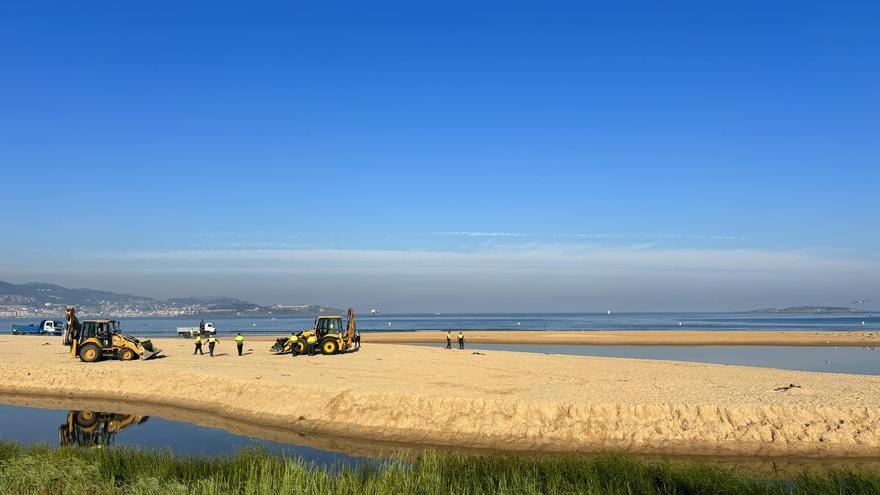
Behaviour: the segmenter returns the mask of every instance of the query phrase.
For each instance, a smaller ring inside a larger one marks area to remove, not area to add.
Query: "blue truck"
[[[40,324],[22,325],[12,325],[12,335],[61,335],[63,331],[63,322],[56,320],[43,320]]]

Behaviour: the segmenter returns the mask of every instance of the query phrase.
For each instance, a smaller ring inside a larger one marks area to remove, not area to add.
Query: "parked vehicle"
[[[150,340],[142,340],[122,333],[118,320],[88,320],[81,322],[77,319],[74,307],[69,307],[67,311],[67,325],[63,338],[63,344],[70,347],[70,353],[73,358],[77,357],[84,362],[95,362],[105,359],[118,359],[124,361],[130,361],[136,359],[147,360],[155,357],[162,351],[153,347]]]
[[[213,322],[202,322],[199,326],[191,327],[177,327],[177,332],[180,337],[187,338],[193,338],[197,335],[201,335],[203,336],[216,334],[216,328]]]
[[[12,325],[12,335],[61,335],[63,331],[63,322],[54,320],[43,320],[40,324],[22,325]]]
[[[290,338],[281,338],[277,339],[271,350],[277,354],[291,353],[295,356],[306,353],[308,338],[312,336],[317,337],[316,350],[321,353],[327,355],[353,351],[353,345],[356,332],[356,326],[354,310],[349,307],[347,324],[341,316],[319,316],[315,319],[314,328],[300,332]]]

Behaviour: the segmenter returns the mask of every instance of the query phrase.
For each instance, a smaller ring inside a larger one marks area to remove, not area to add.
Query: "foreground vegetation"
[[[177,457],[167,452],[147,452],[118,449],[61,449],[46,447],[26,447],[0,441],[0,493],[103,494],[221,494],[230,493],[253,494],[493,494],[497,493],[554,494],[584,493],[607,494],[845,494],[880,493],[880,473],[834,471],[822,474],[803,474],[787,482],[753,480],[730,471],[698,463],[647,462],[620,455],[581,456],[563,455],[536,456],[439,454],[430,453],[411,463],[402,462],[368,463],[355,468],[341,466],[329,469],[298,460],[258,451],[245,451],[231,457]]]

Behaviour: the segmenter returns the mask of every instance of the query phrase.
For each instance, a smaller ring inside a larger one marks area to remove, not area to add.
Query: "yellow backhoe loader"
[[[142,416],[100,412],[87,410],[68,412],[66,423],[58,427],[60,442],[61,447],[73,446],[92,447],[100,448],[112,444],[114,436],[120,431],[126,428],[144,423],[148,420],[149,416]]]
[[[277,339],[271,350],[277,353],[290,353],[297,355],[305,353],[307,340],[311,336],[317,336],[317,349],[323,354],[329,355],[351,351],[356,331],[355,315],[353,308],[348,308],[347,324],[341,316],[319,316],[315,319],[314,328],[300,332],[294,337]],[[345,330],[342,329],[345,322]]]
[[[74,307],[69,307],[67,311],[67,326],[63,334],[63,344],[70,347],[71,357],[77,357],[84,362],[95,362],[105,358],[116,359],[127,361],[138,359],[146,360],[154,357],[159,354],[162,350],[154,349],[150,340],[140,340],[134,337],[123,334],[119,328],[119,322],[115,320],[87,320],[81,323],[76,316]]]

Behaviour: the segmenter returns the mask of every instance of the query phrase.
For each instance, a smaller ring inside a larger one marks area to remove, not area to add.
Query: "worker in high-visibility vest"
[[[214,335],[211,335],[208,339],[209,353],[211,357],[214,357],[214,351],[217,340]]]
[[[462,332],[463,331],[459,331],[457,338],[458,338],[459,349],[464,349],[464,336]]]
[[[316,334],[312,334],[308,336],[306,343],[306,350],[309,356],[313,356],[315,352],[315,348],[318,340]]]
[[[448,330],[447,332],[446,339],[447,340],[446,349],[452,349],[451,344],[451,331]]]
[[[202,348],[202,340],[201,335],[196,335],[195,338],[195,346],[194,355],[198,353],[198,354],[202,355],[204,354]]]
[[[239,332],[235,338],[238,354],[240,356],[242,355],[244,338],[241,333],[240,334]]]

